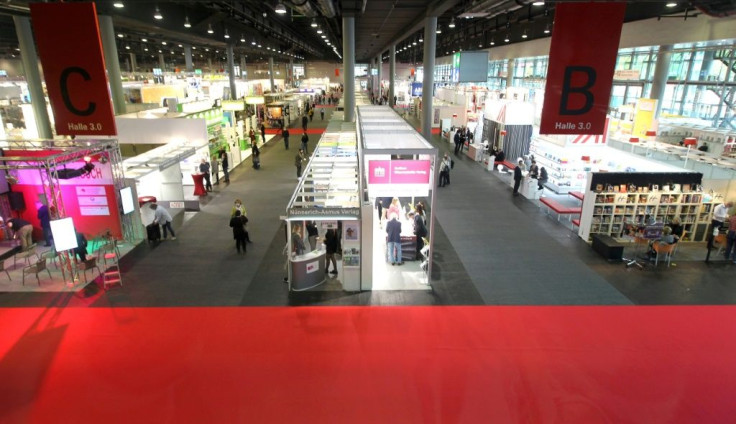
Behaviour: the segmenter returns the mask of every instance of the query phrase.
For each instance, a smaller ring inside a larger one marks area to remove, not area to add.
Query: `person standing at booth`
[[[45,242],[45,246],[51,246],[52,241],[52,237],[50,225],[51,216],[50,215],[49,209],[46,205],[42,205],[37,212],[37,218],[39,219],[43,234]]]
[[[162,207],[158,206],[156,203],[152,203],[150,207],[154,212],[154,224],[160,224],[163,228],[163,236],[162,240],[166,240],[168,236],[167,234],[167,230],[171,232],[171,240],[176,240],[176,237],[173,228],[171,224],[172,218],[170,214],[167,210]]]
[[[228,168],[229,166],[227,153],[225,149],[221,148],[219,152],[219,156],[220,158],[224,176],[223,180],[225,183],[229,183],[229,175]]]
[[[265,130],[266,130],[265,126],[262,122],[260,126],[261,138],[261,144],[265,144],[266,140],[266,134]]]
[[[8,220],[7,226],[12,230],[14,234],[14,238],[20,239],[21,243],[21,247],[23,251],[27,250],[33,245],[32,236],[33,226],[29,222],[24,220],[20,218],[12,218]]]
[[[520,188],[522,178],[523,178],[522,170],[523,166],[523,160],[519,159],[515,168],[514,169],[514,177],[513,196],[518,196],[519,186]]]
[[[324,241],[326,253],[326,267],[325,272],[330,274],[337,275],[338,273],[337,268],[337,264],[336,260],[335,255],[337,251],[338,245],[337,235],[334,229],[328,229],[325,235]],[[333,266],[333,269],[330,273],[329,268],[331,262]]]
[[[201,174],[203,174],[205,182],[205,188],[206,190],[211,192],[212,191],[212,187],[210,175],[210,165],[208,161],[204,158],[203,157],[199,166],[199,170]]]
[[[387,260],[393,265],[403,265],[402,259],[401,240],[401,223],[398,219],[398,215],[393,212],[389,212],[389,221],[386,226],[387,238]]]
[[[211,159],[212,175],[214,177],[216,186],[217,185],[219,185],[219,161],[217,155],[213,155]]]

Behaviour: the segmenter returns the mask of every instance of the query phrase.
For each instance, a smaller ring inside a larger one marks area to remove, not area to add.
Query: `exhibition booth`
[[[302,291],[310,289],[356,291],[363,290],[361,267],[365,266],[362,261],[362,238],[358,146],[356,137],[355,124],[342,122],[343,112],[336,112],[314,150],[287,208],[286,227],[288,254],[288,272],[289,290]],[[335,255],[334,273],[327,274],[327,249],[323,240],[335,236],[339,257]],[[310,237],[310,231],[316,235]]]
[[[357,106],[356,124],[342,122],[343,112],[336,112],[319,142],[288,205],[286,222],[289,280],[290,290],[339,290],[350,291],[373,290],[430,290],[429,277],[431,270],[431,249],[433,238],[433,189],[438,151],[389,107],[364,106],[366,99]],[[377,197],[396,198],[395,210],[401,225],[402,266],[391,265],[387,258],[386,223],[375,207]],[[415,212],[420,201],[424,205],[426,233],[419,244],[409,212]],[[337,238],[338,254],[336,273],[326,273],[333,268],[323,241],[332,230]],[[304,252],[297,248],[303,244]]]
[[[387,106],[358,106],[356,117],[361,153],[363,186],[367,193],[367,202],[364,196],[362,221],[363,235],[363,262],[365,269],[371,269],[371,280],[364,285],[364,289],[379,290],[429,290],[432,261],[431,251],[434,238],[434,188],[439,163],[437,150],[395,112]],[[401,266],[390,265],[386,228],[393,213],[401,224]],[[415,230],[414,214],[423,209],[424,213],[421,219],[423,230]]]

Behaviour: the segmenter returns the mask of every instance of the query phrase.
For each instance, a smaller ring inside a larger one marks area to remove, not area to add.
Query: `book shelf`
[[[706,235],[707,227],[710,223],[714,206],[714,202],[706,202],[703,192],[686,192],[656,191],[644,193],[638,192],[607,192],[595,193],[591,191],[589,195],[593,199],[591,219],[587,239],[594,234],[601,234],[620,238],[626,224],[632,224],[643,225],[647,216],[652,217],[656,223],[670,224],[675,217],[679,217],[684,229],[688,233],[684,241],[704,241]]]
[[[567,193],[570,191],[581,191],[585,183],[587,173],[592,170],[592,165],[578,160],[571,160],[570,156],[576,154],[551,143],[533,139],[530,145],[530,154],[534,155],[535,160],[540,167],[545,167],[549,178],[546,186],[556,193],[561,194]]]

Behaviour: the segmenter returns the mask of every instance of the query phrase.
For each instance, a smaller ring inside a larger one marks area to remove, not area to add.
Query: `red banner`
[[[554,30],[551,42],[547,79],[540,130],[541,134],[602,134],[604,130],[606,115],[608,109],[621,31],[626,7],[626,3],[594,3],[562,3],[556,5]]]
[[[95,3],[30,3],[31,19],[48,93],[54,116],[56,132],[60,135],[116,135],[114,115],[108,85]]]

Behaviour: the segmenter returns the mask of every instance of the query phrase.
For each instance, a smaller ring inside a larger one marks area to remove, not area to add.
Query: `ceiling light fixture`
[[[546,34],[549,34],[551,32],[550,25],[551,24],[547,24],[544,30],[545,35]]]
[[[149,41],[145,38],[142,38],[141,40],[142,42],[146,42]]]
[[[118,33],[117,36],[119,38],[123,38],[124,36],[124,34],[120,33]]]
[[[160,11],[158,6],[155,7],[154,19],[158,20],[162,20],[163,18],[163,17]]]
[[[243,35],[241,34],[240,42],[245,43],[246,41]]]
[[[278,2],[274,10],[276,13],[281,14],[286,14],[287,12],[287,11],[283,3],[279,2]]]
[[[319,34],[321,34],[324,32],[322,30],[318,28],[316,32]]]
[[[227,29],[225,29],[224,38],[229,39],[230,37],[229,33]]]
[[[251,41],[251,45],[255,46],[257,43],[255,39],[254,39]]]
[[[161,45],[162,44],[163,45],[167,45],[167,42],[166,41],[162,41]]]
[[[495,41],[493,37],[492,36],[490,43],[488,43],[492,46],[495,45]]]
[[[442,33],[441,26],[439,25],[437,25],[436,34],[440,34]]]
[[[214,31],[211,25],[212,24],[208,24],[208,26],[207,33],[212,34],[214,33]]]
[[[521,37],[524,39],[528,38],[528,35],[526,30],[523,31],[525,32],[523,32]]]
[[[190,22],[188,18],[188,16],[185,17],[184,27],[187,28],[191,28],[191,26]]]
[[[542,6],[546,3],[543,1],[536,1],[531,4],[534,6]]]
[[[676,5],[678,4],[674,2],[670,2],[666,4],[666,7],[671,8],[678,6]]]
[[[124,3],[121,1],[117,1],[113,3],[113,6],[116,8],[124,8]]]
[[[504,41],[508,43],[509,41],[510,43],[510,37],[508,33],[507,33],[504,39]]]
[[[449,28],[454,28],[456,27],[455,22],[453,17],[452,19],[448,25]]]
[[[130,45],[126,45],[125,48],[126,50],[130,50]]]
[[[317,21],[314,18],[311,22],[311,27],[315,28],[318,27]]]

